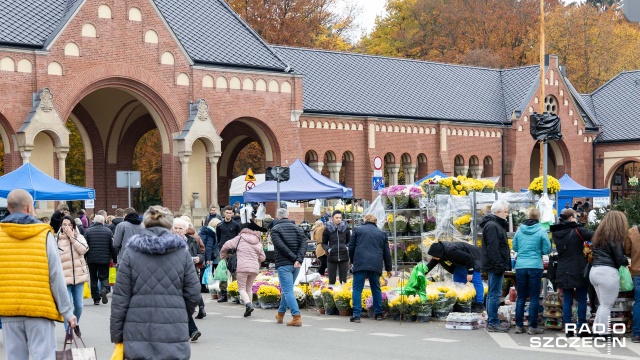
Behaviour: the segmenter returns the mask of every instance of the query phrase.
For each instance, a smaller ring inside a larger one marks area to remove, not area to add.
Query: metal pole
[[[546,141],[543,141],[543,194],[547,194],[547,189],[548,183],[547,185],[548,164],[547,158],[548,150],[548,141],[544,140]]]
[[[540,0],[540,85],[539,83],[540,91],[540,96],[539,100],[540,112],[541,116],[544,112],[545,108],[544,107],[545,94],[544,71],[545,46],[544,17],[544,0]],[[546,157],[540,158],[540,175],[543,175],[543,166],[544,168],[543,162],[546,161]],[[540,144],[540,155],[543,156],[542,144]],[[546,173],[544,176],[546,177]]]
[[[280,166],[276,166],[276,172],[277,190],[277,209],[279,209],[281,205],[280,204]]]
[[[130,178],[131,172],[128,171],[127,174],[127,178],[128,178],[127,182],[128,192],[128,207],[131,208],[131,183]]]

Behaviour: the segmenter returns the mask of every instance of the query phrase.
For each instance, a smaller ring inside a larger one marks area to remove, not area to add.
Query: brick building
[[[54,177],[64,180],[70,138],[64,122],[72,121],[80,131],[85,152],[86,185],[97,190],[96,209],[126,203],[127,190],[115,188],[116,170],[131,170],[134,146],[145,133],[157,128],[160,135],[164,205],[174,210],[188,211],[195,191],[204,203],[226,204],[234,159],[247,144],[258,140],[264,152],[267,166],[288,164],[299,157],[318,171],[328,171],[330,177],[353,188],[356,197],[371,198],[372,159],[381,155],[391,184],[396,183],[402,166],[407,184],[438,168],[446,173],[479,176],[501,176],[505,187],[524,188],[537,173],[540,152],[528,132],[528,116],[539,109],[539,101],[561,117],[564,140],[551,143],[549,154],[550,174],[560,176],[566,172],[581,184],[625,191],[623,177],[633,176],[638,171],[640,131],[631,126],[640,113],[636,104],[640,73],[624,72],[590,95],[577,94],[556,56],[548,56],[545,78],[546,99],[538,99],[538,66],[501,70],[268,45],[221,0],[202,1],[150,0],[50,0],[44,8],[38,0],[0,0],[0,12],[13,21],[0,22],[0,134],[4,147],[5,173],[28,161]]]

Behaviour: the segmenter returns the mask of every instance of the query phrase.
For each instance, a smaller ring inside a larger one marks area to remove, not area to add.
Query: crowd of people
[[[281,301],[275,317],[278,324],[283,323],[288,309],[292,317],[287,326],[302,327],[302,317],[293,290],[307,251],[308,234],[291,219],[287,208],[279,208],[268,230],[255,221],[255,213],[242,225],[238,219],[239,206],[225,206],[220,215],[214,205],[197,233],[190,216],[173,214],[163,206],[152,206],[141,216],[133,209],[117,209],[113,217],[101,210],[89,219],[82,209],[73,218],[66,203],[60,205],[47,224],[36,219],[32,196],[23,190],[14,190],[7,196],[9,215],[0,222],[0,261],[27,248],[39,257],[42,266],[34,267],[37,278],[32,285],[43,290],[0,298],[5,349],[14,359],[55,359],[54,321],[62,321],[67,331],[66,343],[72,335],[81,336],[80,324],[85,283],[89,283],[94,305],[107,304],[111,290],[111,339],[113,343],[122,343],[128,358],[142,357],[184,359],[190,358],[189,341],[196,341],[202,335],[194,321],[206,317],[202,278],[206,266],[214,268],[231,254],[236,254],[237,266],[230,278],[237,280],[246,318],[252,315],[252,285],[266,257],[261,240],[263,232],[270,231],[275,254],[275,264],[281,288]],[[619,291],[618,268],[631,264],[636,300],[633,310],[633,342],[640,342],[640,232],[638,227],[629,228],[625,213],[610,210],[602,219],[595,233],[581,226],[580,213],[566,207],[550,230],[557,252],[556,286],[563,292],[563,324],[572,324],[571,309],[575,297],[578,303],[577,330],[587,323],[587,298],[598,305],[594,323],[605,331],[595,336],[611,336],[606,324]],[[382,298],[379,281],[384,272],[391,277],[391,258],[387,234],[379,229],[375,215],[367,214],[362,224],[351,231],[338,210],[316,221],[309,237],[316,241],[321,274],[327,273],[329,285],[346,282],[350,270],[353,274],[353,315],[349,321],[359,323],[362,310],[361,292],[367,279],[372,293],[375,318],[383,321]],[[462,242],[437,242],[429,248],[428,273],[438,265],[453,274],[454,283],[473,283],[477,294],[472,312],[488,311],[488,332],[508,332],[511,326],[500,322],[498,315],[505,272],[512,270],[511,251],[506,234],[509,203],[498,199],[482,221],[482,244],[481,248]],[[517,292],[515,315],[515,334],[524,333],[525,303],[530,299],[528,334],[543,334],[537,323],[544,264],[542,258],[553,250],[548,233],[539,225],[540,212],[533,208],[514,236],[512,248],[517,254],[515,265]],[[0,286],[8,286],[31,275],[22,268],[9,268],[0,280]],[[219,302],[228,302],[227,281],[221,281]],[[110,267],[117,267],[117,279],[113,291],[109,285]],[[481,271],[487,274],[488,293],[485,301]],[[584,243],[591,243],[592,259],[585,257]],[[585,336],[584,331],[567,332],[567,336]]]

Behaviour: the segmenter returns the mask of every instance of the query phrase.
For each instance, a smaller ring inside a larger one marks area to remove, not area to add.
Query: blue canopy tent
[[[557,196],[556,206],[560,209],[560,206],[564,207],[565,202],[569,202],[572,206],[572,199],[575,198],[610,197],[610,189],[606,188],[600,189],[591,189],[583,186],[573,180],[570,176],[566,174],[558,180],[560,184],[560,190]]]
[[[17,169],[0,177],[0,197],[6,198],[11,191],[15,189],[23,189],[29,192],[33,197],[34,201],[56,201],[79,200],[88,200],[95,199],[95,190],[91,188],[86,188],[68,184],[51,177],[44,173],[28,162]]]
[[[445,174],[438,170],[437,170],[435,171],[423,178],[417,181],[416,181],[414,185],[419,186],[425,181],[436,176],[439,176],[445,178],[449,176]]]
[[[315,171],[302,162],[301,160],[297,159],[289,166],[290,176],[290,180],[285,182],[280,182],[280,197],[281,201],[304,201],[320,199],[353,198],[353,193],[352,189],[343,186],[329,179]],[[265,181],[265,182],[249,190],[244,192],[244,202],[260,202],[277,201],[277,196],[276,192],[277,184],[275,181]]]

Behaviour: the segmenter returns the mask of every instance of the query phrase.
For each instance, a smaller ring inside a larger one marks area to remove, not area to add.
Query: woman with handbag
[[[84,257],[88,250],[87,240],[82,236],[78,230],[75,221],[71,216],[67,215],[62,218],[61,226],[57,234],[57,244],[60,251],[60,257],[67,286],[67,290],[73,306],[73,311],[79,325],[83,307],[84,284],[89,281],[89,273],[86,261]],[[81,336],[80,328],[77,325],[74,329],[76,336]],[[69,329],[66,320],[64,324],[65,330]],[[68,335],[65,340],[68,344],[71,340]]]
[[[584,277],[584,270],[588,260],[584,254],[584,243],[591,241],[594,233],[590,230],[582,227],[578,224],[578,220],[575,210],[568,208],[562,211],[558,223],[551,226],[550,228],[558,254],[557,256],[556,287],[562,289],[563,295],[563,322],[565,325],[565,333],[567,337],[579,335],[566,330],[567,324],[572,324],[572,307],[575,295],[578,305],[577,310],[578,320],[577,327],[578,329],[587,322],[587,297],[589,285],[588,279]]]
[[[598,297],[600,301],[600,305],[597,311],[592,332],[601,336],[610,337],[610,330],[607,325],[611,313],[611,309],[617,298],[620,288],[619,268],[622,266],[628,266],[628,261],[624,253],[623,246],[627,237],[627,233],[629,228],[626,216],[623,212],[614,210],[606,214],[600,224],[593,237],[592,249],[593,255],[592,266],[588,277],[595,288]]]
[[[224,244],[220,252],[220,259],[226,258],[228,250],[235,250],[236,262],[236,270],[239,293],[245,305],[244,317],[250,316],[253,310],[252,297],[252,286],[259,272],[260,264],[266,259],[261,240],[261,233],[247,228],[241,230],[240,234]]]

